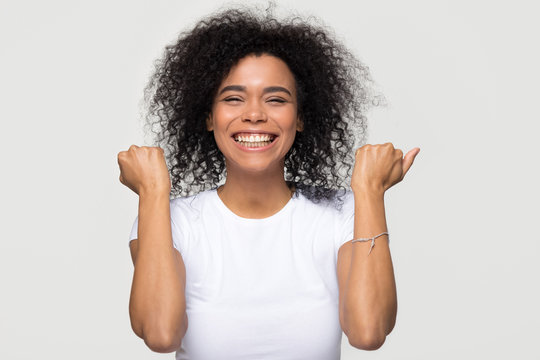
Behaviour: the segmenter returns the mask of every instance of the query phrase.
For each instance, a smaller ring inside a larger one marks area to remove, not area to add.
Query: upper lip
[[[241,130],[237,131],[232,134],[233,137],[237,135],[238,134],[242,133],[261,134],[269,134],[274,136],[278,136],[277,134],[269,131],[259,130],[249,129],[245,129],[247,130]]]

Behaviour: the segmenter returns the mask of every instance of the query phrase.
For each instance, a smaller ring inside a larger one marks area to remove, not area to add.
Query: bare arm
[[[338,267],[339,287],[344,290],[340,294],[340,322],[352,345],[363,350],[376,350],[384,343],[386,337],[394,327],[397,313],[397,296],[393,268],[387,236],[383,235],[375,239],[375,245],[368,257],[371,241],[365,242],[346,243],[340,249],[338,257]],[[355,207],[354,230],[354,238],[368,238],[387,231],[383,194],[372,194],[358,191],[354,193]]]
[[[172,240],[170,216],[170,202],[168,193],[154,191],[139,193],[138,238],[129,244],[134,265],[134,272],[129,307],[131,325],[135,333],[142,338],[151,350],[163,353],[172,352],[179,348],[183,337],[187,329],[187,320],[185,296],[185,266],[180,254],[172,245]]]
[[[369,254],[370,242],[348,242],[342,245],[338,253],[338,276],[340,295],[339,303],[340,321],[343,331],[347,334],[350,344],[360,349],[375,350],[382,346],[395,324],[397,312],[397,299],[395,279],[387,234],[376,238],[373,251]],[[354,238],[370,238],[383,232],[387,232],[384,203],[384,194],[389,188],[402,181],[421,148],[413,148],[404,157],[402,150],[394,148],[393,144],[388,142],[384,144],[366,144],[355,151],[355,164],[350,182],[354,197]]]

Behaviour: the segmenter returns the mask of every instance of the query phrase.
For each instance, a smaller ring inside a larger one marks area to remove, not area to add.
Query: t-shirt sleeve
[[[344,201],[342,209],[337,214],[337,224],[335,244],[335,257],[337,263],[337,258],[340,247],[348,241],[353,240],[354,232],[354,193],[348,189],[344,197]]]
[[[184,213],[181,208],[175,201],[171,200],[170,207],[171,220],[171,224],[172,244],[174,248],[180,252],[183,257],[187,255],[189,240],[189,233],[188,229],[189,223],[186,218]],[[129,238],[128,244],[134,239],[138,239],[138,215],[137,215],[132,226]]]

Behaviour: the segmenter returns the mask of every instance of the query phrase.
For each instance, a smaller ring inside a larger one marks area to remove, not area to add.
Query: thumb
[[[407,153],[402,161],[402,165],[403,171],[402,179],[408,171],[409,169],[412,165],[416,156],[420,151],[420,148],[414,148]]]

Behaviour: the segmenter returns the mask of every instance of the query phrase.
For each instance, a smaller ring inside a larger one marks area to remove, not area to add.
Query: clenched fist
[[[409,169],[420,150],[418,147],[411,150],[403,157],[403,152],[399,149],[395,149],[392,143],[386,143],[384,144],[367,144],[357,149],[355,155],[355,162],[351,182],[351,189],[354,191],[361,191],[374,192],[382,194],[389,188],[402,180]]]
[[[128,187],[138,195],[142,192],[163,192],[169,194],[171,189],[171,184],[169,174],[165,160],[163,148],[157,147],[149,147],[132,145],[127,151],[121,151],[118,155],[118,162],[120,169],[120,175],[119,179],[121,183]]]

